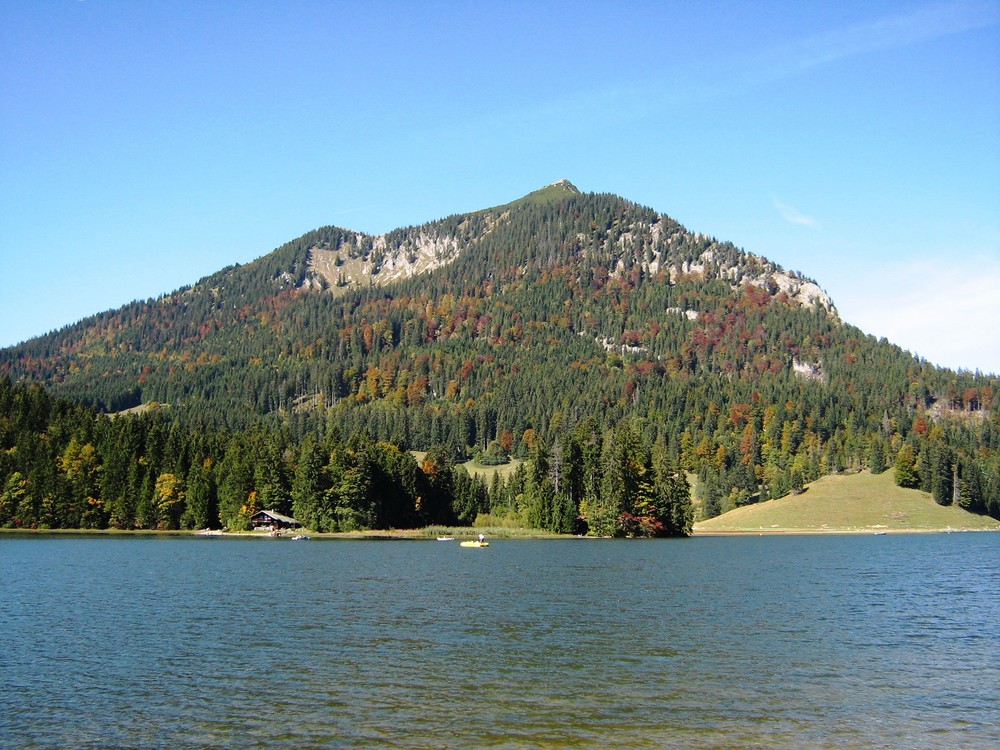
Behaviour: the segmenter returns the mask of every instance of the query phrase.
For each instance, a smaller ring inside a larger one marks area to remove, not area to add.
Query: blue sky
[[[71,0],[8,0],[0,5],[0,347],[140,298],[155,297],[233,263],[249,261],[309,230],[330,223],[373,234],[509,201],[564,177],[584,191],[616,193],[814,278],[831,294],[844,319],[945,367],[1000,371],[1000,0],[925,2],[226,2]]]

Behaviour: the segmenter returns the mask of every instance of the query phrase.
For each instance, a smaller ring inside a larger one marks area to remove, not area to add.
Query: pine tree
[[[206,465],[207,461],[193,463],[187,475],[186,482],[185,510],[181,518],[181,528],[192,529],[217,528],[218,524],[217,500],[215,496],[215,490],[210,471]]]
[[[690,486],[685,475],[679,468],[672,464],[667,453],[661,450],[656,452],[654,460],[655,482],[655,492],[658,522],[662,525],[664,535],[674,536],[690,534],[693,521],[693,506],[691,502]]]
[[[954,488],[953,481],[954,469],[950,449],[942,442],[934,442],[931,451],[931,465],[930,469],[931,481],[931,493],[934,500],[940,505],[952,505]]]
[[[866,462],[870,472],[873,474],[880,474],[885,471],[886,467],[885,456],[885,447],[881,438],[877,436],[872,436],[869,441],[866,457]]]
[[[324,483],[324,458],[322,449],[314,435],[308,433],[299,448],[299,456],[294,475],[291,492],[293,516],[307,528],[319,530],[321,523],[321,507],[323,495],[327,488]]]
[[[912,446],[908,443],[904,443],[898,452],[894,468],[896,485],[906,488],[916,488],[920,486],[920,478],[916,468],[916,456]]]
[[[985,489],[985,482],[979,467],[974,460],[962,461],[960,468],[960,478],[957,496],[957,504],[965,510],[975,513],[982,513],[986,512]]]
[[[601,521],[600,535],[616,535],[621,531],[617,524],[618,518],[623,514],[631,511],[635,500],[639,495],[644,463],[636,434],[628,423],[622,422],[611,433],[607,441],[602,460],[603,470],[603,479],[601,487],[601,496],[598,506],[603,509],[598,515]]]

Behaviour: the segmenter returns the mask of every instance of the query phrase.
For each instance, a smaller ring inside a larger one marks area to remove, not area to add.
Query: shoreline
[[[301,535],[318,540],[365,541],[438,541],[439,536],[453,537],[456,541],[465,537],[474,538],[481,532],[492,540],[539,539],[560,540],[600,538],[507,529],[461,529],[441,530],[434,527],[426,527],[421,529],[391,530],[373,530],[353,532],[313,532],[307,529],[289,530],[278,536],[273,536],[268,532],[236,532],[216,530],[136,530],[112,529],[0,529],[0,535],[101,536],[137,536],[196,537],[238,539],[274,539],[291,541],[293,536]],[[809,528],[693,529],[690,538],[737,536],[832,536],[840,535],[859,536],[976,533],[1000,532],[999,525],[992,528],[871,528],[839,528],[823,529]]]
[[[347,532],[315,532],[308,529],[287,529],[277,536],[272,536],[270,532],[244,531],[201,530],[97,529],[82,529],[0,528],[0,535],[108,536],[142,536],[193,537],[243,539],[273,539],[290,541],[294,535],[303,535],[315,539],[342,540],[401,540],[434,541],[440,536],[454,537],[456,541],[463,538],[475,538],[481,533],[492,539],[571,539],[577,537],[525,529],[479,528],[463,527],[457,528],[426,527],[418,529],[396,529]]]
[[[813,536],[836,535],[903,535],[928,534],[983,533],[993,533],[1000,532],[1000,526],[993,528],[939,528],[935,529],[917,528],[875,529],[798,529],[792,528],[770,529],[697,529],[692,531],[691,537],[726,536],[764,536],[805,535]]]

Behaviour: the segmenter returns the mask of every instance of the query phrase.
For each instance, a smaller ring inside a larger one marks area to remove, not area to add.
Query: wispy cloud
[[[957,0],[930,4],[905,12],[805,37],[785,46],[770,50],[756,64],[748,67],[746,77],[755,82],[780,79],[802,71],[859,55],[904,47],[939,38],[1000,24],[1000,4],[992,0]]]
[[[804,226],[814,228],[818,226],[818,222],[812,217],[805,215],[789,204],[785,203],[775,196],[772,196],[772,200],[775,207],[783,219],[790,223]]]

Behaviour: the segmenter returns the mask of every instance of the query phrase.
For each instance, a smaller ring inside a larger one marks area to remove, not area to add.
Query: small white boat
[[[310,538],[309,536],[305,535],[298,535],[291,537],[291,540],[294,541],[309,540]]]
[[[454,541],[455,539],[454,537],[450,536],[438,536],[436,541]]]

